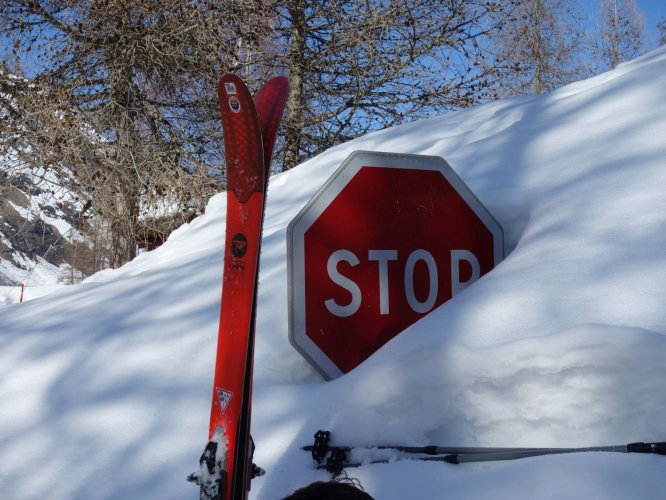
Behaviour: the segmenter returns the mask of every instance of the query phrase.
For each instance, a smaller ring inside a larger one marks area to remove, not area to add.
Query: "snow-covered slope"
[[[0,90],[0,120],[3,125],[0,135],[0,221],[0,305],[18,301],[20,283],[29,286],[26,298],[41,296],[58,283],[81,281],[81,272],[72,267],[82,268],[91,244],[80,232],[82,202],[68,189],[71,179],[64,173],[58,174],[39,165],[28,165],[21,157],[20,152],[30,151],[33,147],[16,132],[24,127],[16,117],[24,117],[27,113],[16,96],[23,92],[34,92],[38,91],[28,81],[16,76],[4,74],[0,68],[2,83]]]
[[[70,281],[73,275],[80,276],[67,262],[75,260],[77,245],[81,247],[79,254],[83,253],[89,245],[76,227],[81,204],[65,186],[63,180],[55,174],[40,167],[31,168],[24,164],[13,154],[0,155],[0,287],[26,284],[30,286],[53,285]],[[0,305],[7,300],[7,292],[0,291]]]
[[[297,168],[271,180],[265,226],[257,330],[253,432],[257,448],[255,460],[269,472],[253,481],[252,499],[276,499],[307,483],[328,478],[299,447],[310,442],[316,429],[328,428],[337,442],[509,446],[578,446],[666,440],[666,225],[666,47],[600,76],[564,88],[547,96],[507,100],[378,132],[332,149]],[[223,193],[210,202],[206,214],[175,232],[164,246],[115,271],[99,273],[82,284],[29,303],[0,307],[0,489],[10,499],[175,499],[196,497],[196,489],[185,482],[205,444],[221,279],[225,200]],[[286,226],[350,152],[361,149],[443,156],[504,226],[508,256],[496,269],[392,341],[356,370],[334,381],[323,382],[287,341]],[[587,453],[490,464],[457,466],[402,460],[350,470],[375,498],[612,498],[659,497],[666,486],[666,457]]]

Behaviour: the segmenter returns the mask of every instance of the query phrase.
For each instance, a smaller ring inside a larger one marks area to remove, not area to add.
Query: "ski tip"
[[[271,79],[272,84],[284,90],[288,90],[289,88],[289,81],[287,77],[283,76],[276,76]]]
[[[287,77],[279,75],[280,76],[275,76],[267,80],[260,89],[258,93],[269,90],[269,88],[271,92],[279,91],[278,93],[288,90],[289,86],[289,81]]]

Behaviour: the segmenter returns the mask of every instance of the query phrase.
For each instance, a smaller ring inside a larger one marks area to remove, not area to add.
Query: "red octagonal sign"
[[[503,237],[500,225],[441,157],[435,157],[358,151],[352,153],[330,179],[289,225],[290,342],[326,378],[334,378],[351,370],[396,335],[492,269],[503,257]]]

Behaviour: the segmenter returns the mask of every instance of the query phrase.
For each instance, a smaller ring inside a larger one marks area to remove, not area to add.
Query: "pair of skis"
[[[311,452],[313,459],[319,464],[318,468],[322,468],[337,476],[347,467],[355,467],[375,463],[386,463],[394,459],[396,454],[410,454],[412,459],[424,461],[438,461],[454,464],[477,462],[512,460],[546,455],[589,452],[644,453],[650,453],[666,455],[666,442],[647,443],[641,442],[619,445],[572,448],[522,448],[500,447],[445,447],[433,445],[417,447],[413,446],[383,445],[367,448],[344,446],[330,446],[330,432],[321,430],[314,434],[314,445],[303,446],[303,450]],[[392,457],[378,458],[367,455],[376,452],[391,452]],[[352,452],[366,456],[360,459],[349,458]]]
[[[219,79],[218,96],[224,134],[227,181],[227,207],[222,296],[208,442],[200,459],[200,469],[189,476],[188,480],[200,485],[200,500],[243,500],[247,498],[251,479],[263,472],[252,463],[253,445],[250,433],[255,317],[259,258],[266,192],[273,146],[288,94],[288,80],[283,77],[271,78],[258,92],[253,99],[244,83],[234,75],[228,74]]]

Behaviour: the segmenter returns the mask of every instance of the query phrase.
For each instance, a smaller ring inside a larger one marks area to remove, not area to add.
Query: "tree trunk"
[[[136,185],[132,186],[130,181],[127,185],[119,187],[116,197],[116,216],[111,224],[111,235],[112,237],[111,252],[112,257],[111,268],[117,268],[132,260],[136,256],[137,244],[137,236],[138,208],[139,198]]]
[[[287,113],[285,119],[284,137],[285,139],[284,170],[297,166],[300,160],[301,138],[304,121],[304,105],[303,100],[304,86],[306,37],[307,33],[306,9],[305,0],[295,0],[287,7],[292,21],[289,54],[289,67],[290,91],[287,103]]]
[[[111,226],[112,238],[111,268],[117,268],[133,259],[136,255],[136,242],[133,236],[133,232],[128,226],[128,221],[118,219],[113,221]]]

